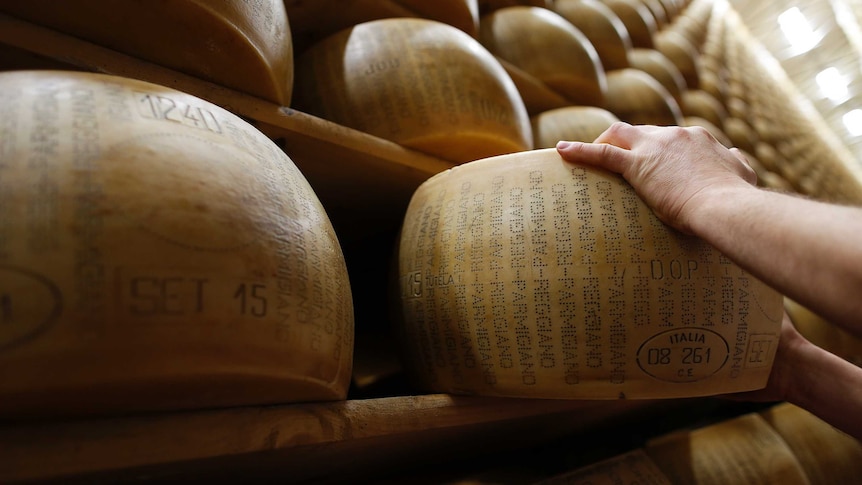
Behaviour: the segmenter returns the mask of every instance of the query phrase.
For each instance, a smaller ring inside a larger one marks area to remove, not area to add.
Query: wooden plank
[[[293,481],[318,480],[385,464],[394,453],[417,460],[433,451],[451,453],[453,446],[495,446],[488,433],[499,438],[507,434],[519,445],[585,428],[648,407],[650,401],[568,401],[483,398],[424,395],[314,404],[307,404],[59,422],[13,423],[0,426],[0,482],[58,479],[125,480],[135,478],[199,477],[203,475],[221,477],[231,474],[266,476],[290,476]],[[516,430],[528,431],[532,436],[528,438]]]

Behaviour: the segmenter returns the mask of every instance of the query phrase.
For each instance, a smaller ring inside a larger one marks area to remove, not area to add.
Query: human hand
[[[706,203],[709,196],[727,196],[728,191],[740,188],[750,188],[758,181],[755,173],[739,150],[725,148],[706,129],[699,127],[678,127],[634,126],[620,122],[612,125],[592,143],[560,142],[556,148],[564,160],[575,163],[598,166],[622,175],[663,222],[679,230],[692,234],[691,223],[695,218],[698,205]]]

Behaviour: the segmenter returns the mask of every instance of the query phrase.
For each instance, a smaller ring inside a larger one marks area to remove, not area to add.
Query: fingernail
[[[560,150],[564,150],[569,147],[573,145],[573,143],[569,141],[559,141],[556,145],[556,149]]]

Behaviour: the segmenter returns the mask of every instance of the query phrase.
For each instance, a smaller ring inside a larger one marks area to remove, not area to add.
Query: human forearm
[[[829,205],[797,197],[749,187],[732,187],[725,191],[715,191],[701,196],[691,217],[691,230],[762,280],[827,318],[857,333],[862,332],[862,220],[862,209]]]

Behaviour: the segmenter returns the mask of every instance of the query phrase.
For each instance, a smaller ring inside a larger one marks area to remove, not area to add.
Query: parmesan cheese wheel
[[[518,153],[465,164],[432,177],[416,190],[405,216],[398,257],[401,323],[398,327],[407,366],[422,388],[442,392],[518,397],[598,399],[674,397],[708,395],[763,388],[769,375],[783,313],[780,295],[732,263],[706,243],[664,226],[621,177],[597,169],[565,163],[553,149]]]
[[[862,365],[862,339],[848,332],[842,328],[821,317],[795,301],[785,298],[785,308],[793,324],[802,335],[814,344],[856,365]]]
[[[682,93],[680,107],[685,117],[697,117],[705,119],[717,127],[722,127],[728,114],[723,104],[710,94],[705,91],[698,89],[687,90]]]
[[[602,461],[571,472],[560,475],[541,481],[536,485],[616,485],[620,484],[667,485],[673,485],[643,450],[636,450],[631,452]]]
[[[795,455],[810,481],[811,485],[827,485],[856,483],[862,474],[862,443],[838,430],[807,411],[790,403],[782,403],[761,412],[762,416],[781,436]]]
[[[678,104],[667,90],[654,78],[645,72],[631,68],[607,72],[608,86],[607,109],[624,121],[633,124],[674,125],[684,125],[684,120]]]
[[[665,30],[655,35],[654,40],[654,48],[663,54],[677,66],[686,82],[687,87],[693,88],[699,86],[699,56],[698,52],[688,39],[675,32]]]
[[[587,37],[595,48],[601,61],[603,68],[607,71],[629,67],[628,53],[632,48],[632,42],[626,27],[615,13],[608,7],[598,0],[557,0],[554,7],[555,11],[571,23]]]
[[[532,135],[527,111],[513,82],[497,60],[473,38],[452,26],[429,20],[403,18],[382,20],[361,24],[325,39],[303,54],[298,63],[295,105],[298,109],[450,161],[463,162],[494,155],[526,150],[532,148]]]
[[[655,19],[647,6],[643,4],[640,0],[605,0],[605,4],[617,15],[625,26],[631,38],[634,47],[647,48],[654,48],[653,36],[658,32],[658,28]]]
[[[644,71],[662,84],[662,85],[675,100],[680,104],[682,94],[687,88],[685,81],[677,67],[666,57],[661,53],[653,49],[634,48],[629,53],[629,60],[631,68]]]
[[[736,147],[750,153],[755,153],[757,144],[759,141],[756,131],[743,119],[730,116],[723,123],[723,130],[727,135]]]
[[[646,452],[673,484],[704,485],[751,484],[796,485],[810,485],[805,473],[791,450],[778,433],[758,414],[752,413],[692,431],[680,431],[651,440],[647,443]]]
[[[479,40],[491,53],[517,66],[575,104],[599,106],[604,105],[607,82],[599,56],[589,39],[561,16],[549,10],[535,7],[510,7],[496,11],[481,19]]]
[[[252,0],[241,2],[193,0],[180,0],[169,2],[144,2],[129,0],[119,0],[106,3],[100,0],[69,0],[59,3],[49,0],[35,0],[24,2],[3,2],[0,9],[16,16],[87,40],[97,44],[283,105],[290,104],[293,81],[293,54],[291,32],[284,4],[282,0]]]
[[[23,71],[0,74],[0,108],[9,122],[0,125],[4,149],[0,175],[0,416],[112,413],[345,398],[350,376],[353,333],[352,301],[344,260],[331,224],[311,188],[291,160],[267,138],[232,113],[192,96],[148,83],[97,74]]]
[[[534,137],[534,145],[538,148],[552,148],[561,140],[592,142],[615,122],[620,121],[617,117],[608,111],[601,108],[593,107],[571,106],[544,112],[532,118],[532,122]]]

